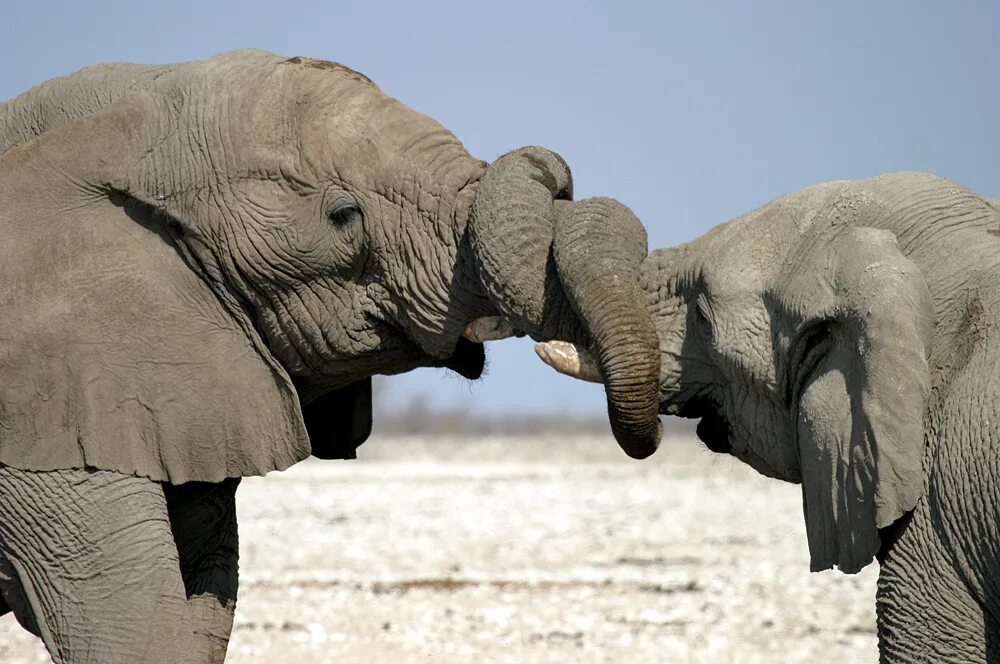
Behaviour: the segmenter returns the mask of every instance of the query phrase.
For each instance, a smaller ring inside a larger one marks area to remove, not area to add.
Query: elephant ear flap
[[[372,385],[371,378],[365,378],[321,397],[302,407],[303,418],[310,441],[312,455],[322,459],[356,459],[356,448],[366,441],[371,432],[373,419],[372,414]]]
[[[174,185],[156,171],[166,169],[176,110],[167,98],[144,92],[121,98],[103,109],[54,127],[3,154],[3,184],[0,205],[0,464],[33,471],[75,468],[108,470],[175,484],[218,481],[284,469],[308,456],[309,445],[292,379],[261,338],[249,314],[216,290],[217,270],[203,262],[201,275],[190,268],[201,239],[184,220],[182,203],[192,192],[164,197]],[[39,204],[39,199],[65,200],[65,205]]]
[[[839,227],[809,252],[820,253],[798,263],[796,280],[803,293],[812,293],[804,309],[823,308],[809,315],[824,321],[817,333],[810,335],[800,364],[791,371],[811,371],[800,384],[797,408],[797,431],[805,518],[812,572],[836,566],[845,573],[856,573],[873,559],[880,547],[878,529],[886,527],[913,508],[923,492],[924,417],[930,386],[928,360],[936,317],[923,275],[901,252],[895,237],[889,232],[869,228]]]

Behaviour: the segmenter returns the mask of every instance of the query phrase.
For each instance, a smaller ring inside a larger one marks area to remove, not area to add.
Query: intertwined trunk
[[[595,356],[606,388],[611,426],[616,438],[628,455],[641,459],[655,451],[661,434],[658,413],[659,346],[643,295],[638,286],[638,270],[647,252],[645,229],[626,207],[611,199],[593,199],[572,203],[572,180],[568,166],[558,155],[537,147],[527,147],[503,156],[487,169],[474,204],[471,225],[472,246],[479,263],[479,273],[488,295],[505,319],[537,340],[563,339],[588,347]]]

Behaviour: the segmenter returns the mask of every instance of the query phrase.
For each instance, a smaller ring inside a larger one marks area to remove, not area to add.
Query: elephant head
[[[286,467],[308,455],[349,456],[370,430],[370,375],[402,372],[418,366],[447,366],[473,379],[483,368],[483,345],[461,337],[480,318],[506,314],[539,339],[559,334],[603,352],[615,431],[626,446],[655,445],[657,366],[644,359],[642,409],[621,349],[655,357],[655,338],[649,318],[641,352],[628,325],[615,325],[616,297],[631,297],[621,314],[634,321],[641,296],[633,284],[646,248],[642,228],[612,200],[568,203],[569,170],[559,157],[539,148],[524,148],[490,166],[468,154],[459,141],[438,123],[385,95],[369,79],[339,64],[242,50],[195,63],[162,66],[104,65],[49,82],[0,107],[0,233],[7,239],[0,248],[0,463],[30,469],[92,466],[177,482],[256,474]],[[624,220],[618,231],[635,236],[625,252],[600,225]],[[604,298],[590,296],[592,282],[611,278],[629,283],[610,283]],[[538,272],[507,276],[496,260]],[[495,232],[514,222],[516,234]]]
[[[527,148],[504,155],[486,170],[474,207],[471,237],[484,286],[505,320],[539,340],[556,339],[580,343],[596,355],[598,372],[605,383],[612,431],[625,452],[636,459],[648,456],[656,449],[662,433],[657,413],[657,378],[659,370],[656,334],[637,284],[638,270],[647,253],[646,230],[627,207],[611,199],[599,198],[571,202],[572,182],[569,169],[558,155],[538,148]]]
[[[855,572],[872,560],[880,546],[879,532],[914,507],[923,490],[924,419],[930,387],[929,358],[936,314],[922,272],[903,254],[893,232],[870,226],[890,214],[875,196],[849,195],[846,183],[828,183],[791,194],[682,246],[652,252],[643,265],[641,280],[659,336],[661,357],[660,408],[663,413],[701,419],[696,432],[712,451],[731,454],[766,475],[802,484],[805,519],[813,571],[838,566],[843,572]],[[542,358],[566,373],[580,373],[577,349],[542,345]]]

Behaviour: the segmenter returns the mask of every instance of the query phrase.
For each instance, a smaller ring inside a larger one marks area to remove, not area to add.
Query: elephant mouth
[[[719,406],[709,399],[699,398],[687,402],[676,411],[677,416],[685,418],[701,418],[696,428],[696,435],[711,451],[722,454],[732,453],[732,446],[730,440],[731,429],[726,419],[719,413]]]
[[[523,332],[514,328],[512,324],[500,316],[487,316],[472,320],[465,327],[462,333],[458,338],[453,352],[441,365],[470,380],[475,380],[481,377],[485,364],[484,342],[504,339],[516,336],[524,336]]]
[[[444,357],[438,356],[432,361],[431,366],[449,369],[469,380],[477,380],[482,376],[485,366],[485,353],[484,342],[502,339],[523,334],[512,328],[501,316],[489,316],[475,319],[467,323],[460,335],[456,338],[452,353]]]

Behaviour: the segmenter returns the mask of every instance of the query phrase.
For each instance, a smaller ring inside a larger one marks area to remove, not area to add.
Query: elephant
[[[652,251],[642,265],[640,281],[657,328],[661,354],[660,413],[699,419],[697,435],[711,451],[734,456],[766,476],[801,485],[811,571],[834,568],[854,574],[877,558],[880,565],[876,601],[880,660],[886,662],[1000,661],[1000,409],[998,322],[1000,314],[1000,205],[948,180],[925,173],[892,173],[865,179],[824,183],[784,196],[683,245]],[[584,347],[550,341],[538,347],[539,354],[556,369],[583,379],[600,380]]]
[[[41,637],[55,662],[221,662],[225,658],[238,588],[235,494],[240,478],[283,469],[307,457],[350,459],[371,430],[371,376],[437,365],[476,380],[484,367],[483,341],[513,333],[579,342],[599,351],[613,433],[627,454],[647,457],[659,443],[657,337],[637,277],[647,252],[645,230],[628,208],[608,197],[572,201],[572,172],[559,154],[534,146],[513,150],[489,164],[471,156],[449,130],[385,94],[368,77],[337,63],[244,49],[195,62],[166,65],[104,64],[41,84],[0,106],[0,505],[0,613],[12,611],[21,625]]]

